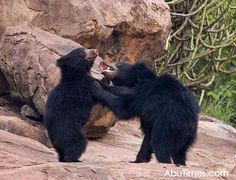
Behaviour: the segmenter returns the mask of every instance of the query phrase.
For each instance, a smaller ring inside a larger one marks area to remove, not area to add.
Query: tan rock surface
[[[65,54],[75,48],[81,47],[82,46],[70,40],[62,38],[58,36],[36,28],[31,28],[27,26],[17,26],[13,27],[8,27],[2,37],[0,43],[0,67],[8,82],[11,90],[11,94],[20,98],[25,103],[29,104],[33,103],[40,114],[44,114],[44,110],[48,94],[52,88],[56,86],[60,78],[60,74],[59,69],[56,65],[56,61],[60,56]],[[115,119],[108,110],[103,108],[99,104],[93,109],[90,121],[85,130],[88,129],[87,136],[95,138],[104,136],[110,127],[115,124]],[[94,76],[100,77],[96,70],[97,64],[100,60],[98,56],[93,71]],[[96,124],[97,119],[100,123]],[[104,119],[104,124],[102,123]]]
[[[144,59],[150,64],[162,53],[171,27],[171,22],[169,8],[163,0],[105,0],[89,0],[85,1],[81,0],[69,0],[65,1],[59,0],[52,0],[48,1],[42,0],[7,0],[9,1],[0,0],[0,31],[8,26],[24,24],[29,24],[42,29],[46,31],[54,33],[60,36],[72,39],[87,47],[98,48],[107,58],[114,59],[121,59],[132,62],[140,61]]]
[[[21,119],[17,117],[11,116],[4,116],[0,115],[0,129],[3,130],[7,131],[20,136],[27,137],[31,139],[33,139],[47,146],[51,147],[51,144],[48,138],[45,128],[43,127],[39,124],[35,122],[31,121],[26,121]]]
[[[105,138],[98,140],[89,141],[87,150],[82,157],[82,163],[61,163],[57,162],[57,157],[53,149],[49,149],[35,141],[9,133],[4,131],[0,131],[0,178],[6,180],[17,179],[21,180],[30,179],[34,180],[39,179],[94,179],[118,179],[116,180],[125,179],[173,179],[169,177],[163,177],[167,170],[172,170],[180,172],[181,170],[190,171],[199,171],[204,172],[225,170],[231,173],[226,177],[209,177],[205,178],[201,177],[197,178],[184,177],[174,178],[175,179],[230,179],[235,179],[234,168],[236,160],[236,151],[235,153],[236,143],[235,138],[236,134],[236,130],[228,126],[218,122],[200,121],[199,125],[198,138],[195,145],[188,154],[187,167],[177,167],[174,165],[170,165],[157,163],[154,158],[150,163],[132,164],[127,161],[134,160],[142,140],[140,132],[138,129],[140,123],[134,122],[119,122],[111,129]],[[218,127],[215,131],[213,127]],[[217,136],[221,134],[222,132],[222,136]]]
[[[23,104],[23,102],[22,104],[19,98],[15,98],[9,95],[3,95],[1,96],[0,97],[0,115],[7,116],[21,117],[20,113],[20,109]]]
[[[36,112],[33,108],[26,104],[22,106],[21,109],[21,114],[22,118],[34,118],[39,119],[40,118],[40,114]]]

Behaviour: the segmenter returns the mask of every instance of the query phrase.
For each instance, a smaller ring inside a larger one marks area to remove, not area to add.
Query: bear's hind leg
[[[157,160],[161,163],[169,163],[170,165],[171,161],[171,157],[170,150],[167,143],[166,139],[162,138],[164,137],[159,137],[155,134],[152,135],[151,144],[152,146]],[[155,133],[154,131],[153,133]]]
[[[152,129],[152,127],[148,125],[141,120],[141,128],[144,134],[144,138],[140,149],[136,157],[136,160],[135,161],[131,161],[131,163],[143,163],[148,162],[152,159],[151,158],[153,151],[150,141],[151,141]]]
[[[166,151],[166,149],[164,149],[161,147],[157,147],[155,148],[154,149],[155,155],[157,159],[160,163],[169,163],[170,165],[171,161],[171,157],[169,153],[169,152]]]
[[[64,162],[64,155],[63,151],[59,148],[56,148],[56,150],[58,154],[59,163],[60,162]]]
[[[186,150],[182,150],[178,152],[172,154],[172,157],[174,164],[179,165],[186,165],[185,161],[186,163]]]
[[[67,146],[69,148],[65,149],[64,162],[82,162],[78,160],[81,156],[84,151],[85,151],[87,144],[87,139],[83,136],[84,137],[80,137],[80,138],[75,140],[75,139],[69,143],[69,147]]]
[[[141,147],[138,153],[135,161],[131,161],[131,163],[140,163],[149,162],[151,160],[151,156],[153,151],[151,146],[150,143],[150,136],[145,134]]]
[[[195,136],[193,136],[186,138],[186,137],[182,139],[188,140],[187,141],[183,143],[185,143],[183,147],[181,147],[181,149],[177,151],[172,153],[172,158],[174,162],[174,164],[179,165],[186,165],[186,160],[187,152],[189,148],[193,143],[195,138]],[[181,138],[179,138],[177,139],[181,140]],[[181,143],[180,141],[179,145]]]

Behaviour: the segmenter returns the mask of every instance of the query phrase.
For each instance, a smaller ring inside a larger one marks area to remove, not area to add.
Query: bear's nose
[[[94,49],[94,52],[97,56],[99,53],[97,49]]]

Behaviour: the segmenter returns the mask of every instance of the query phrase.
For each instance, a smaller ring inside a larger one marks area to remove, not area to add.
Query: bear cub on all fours
[[[58,85],[50,92],[46,106],[46,111],[45,115],[44,120],[45,125],[48,131],[48,134],[51,141],[58,154],[60,162],[78,162],[78,159],[86,149],[87,141],[86,137],[82,134],[82,128],[88,120],[92,106],[97,103],[94,98],[94,94],[97,90],[93,90],[95,79],[91,77],[90,70],[96,57],[98,56],[98,51],[95,49],[89,49],[79,48],[72,51],[66,55],[62,57],[57,61],[57,65],[61,70],[61,79]]]
[[[162,163],[171,163],[171,161],[179,165],[185,165],[186,161],[186,155],[187,151],[195,141],[198,123],[198,119],[199,107],[196,99],[189,90],[170,74],[165,74],[158,76],[150,70],[143,64],[138,64],[132,65],[125,63],[110,64],[104,61],[105,62],[100,63],[100,69],[107,79],[111,80],[114,86],[101,85],[98,92],[99,96],[97,98],[102,104],[109,107],[119,119],[128,119],[136,117],[139,117],[141,121],[141,128],[144,134],[144,138],[140,149],[134,162],[139,163],[150,161],[153,151],[158,161]]]

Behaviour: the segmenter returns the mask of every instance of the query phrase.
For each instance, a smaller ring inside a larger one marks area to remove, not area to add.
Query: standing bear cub
[[[90,76],[90,70],[96,57],[98,56],[98,51],[95,49],[89,49],[79,48],[72,51],[68,54],[62,57],[57,61],[57,65],[61,70],[61,79],[58,85],[53,89],[49,95],[48,100],[46,106],[46,111],[45,115],[44,120],[45,125],[48,131],[49,137],[51,141],[59,156],[59,162],[78,162],[78,159],[86,149],[87,141],[85,137],[82,132],[82,128],[88,120],[92,106],[97,103],[94,99],[94,93],[97,90],[93,90],[93,84],[96,80]]]
[[[101,84],[102,86],[97,85],[99,88],[97,99],[104,105],[109,107],[119,119],[128,119],[136,117],[139,117],[141,121],[141,128],[144,134],[144,138],[140,149],[134,162],[136,163],[149,162],[151,158],[151,154],[154,152],[158,161],[162,163],[171,163],[171,159],[176,164],[181,165],[185,165],[187,151],[194,142],[196,135],[198,120],[199,107],[197,101],[190,91],[185,87],[176,79],[172,75],[166,74],[158,76],[150,70],[143,64],[130,65],[126,63],[109,64],[105,61],[100,64],[100,68],[107,79],[111,80],[114,86],[108,86]]]

